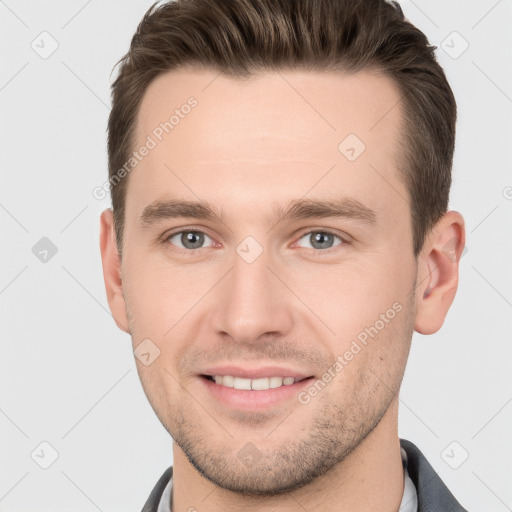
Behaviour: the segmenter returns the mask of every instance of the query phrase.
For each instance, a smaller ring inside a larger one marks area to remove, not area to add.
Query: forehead
[[[263,208],[267,197],[274,205],[282,195],[283,201],[316,194],[331,199],[338,194],[366,199],[366,204],[377,210],[396,210],[398,196],[407,199],[407,192],[397,173],[401,116],[400,96],[393,80],[373,70],[349,74],[291,70],[256,74],[247,80],[232,78],[216,71],[185,68],[160,75],[149,86],[140,105],[135,133],[135,151],[145,145],[150,148],[131,171],[127,197],[127,213],[139,214],[143,207],[156,199],[174,195],[195,199],[199,196],[240,207],[245,205]]]

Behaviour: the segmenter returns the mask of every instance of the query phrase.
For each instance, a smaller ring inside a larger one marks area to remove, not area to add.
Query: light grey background
[[[1,149],[0,219],[2,234],[0,289],[2,346],[0,426],[1,430],[0,511],[7,512],[139,511],[160,474],[172,463],[171,440],[148,405],[137,376],[129,336],[117,329],[107,307],[98,245],[100,212],[109,206],[109,199],[97,200],[91,192],[107,180],[106,131],[112,66],[126,51],[137,24],[151,2],[82,0],[45,2],[0,0],[2,64],[0,69]],[[510,376],[512,349],[512,175],[511,171],[512,113],[512,1],[403,0],[401,4],[407,17],[428,35],[448,76],[458,102],[459,116],[451,206],[466,217],[467,251],[461,261],[459,291],[442,330],[433,336],[415,335],[401,395],[400,436],[415,442],[463,505],[475,512],[512,510],[512,380]],[[45,236],[58,248],[42,262],[31,249]],[[52,462],[52,448],[59,456],[47,470],[39,466]],[[57,41],[58,49],[45,59],[39,56],[51,50]]]

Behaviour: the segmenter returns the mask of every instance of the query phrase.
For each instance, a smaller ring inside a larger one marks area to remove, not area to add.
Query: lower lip
[[[290,385],[284,385],[278,388],[274,388],[266,390],[241,390],[217,384],[201,375],[200,379],[214,398],[231,408],[254,411],[255,410],[267,409],[273,406],[281,405],[286,401],[295,398],[298,402],[297,394],[311,383],[313,377],[307,378]]]

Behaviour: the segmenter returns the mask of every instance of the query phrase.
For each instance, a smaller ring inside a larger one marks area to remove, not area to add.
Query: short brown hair
[[[120,64],[119,72],[112,86],[112,108],[108,123],[108,144],[109,176],[117,246],[121,254],[124,219],[124,209],[128,177],[121,179],[116,174],[128,161],[133,150],[135,127],[142,98],[151,81],[163,73],[190,64],[217,70],[231,77],[249,77],[259,71],[275,71],[283,69],[299,69],[354,72],[370,68],[377,69],[394,80],[401,94],[403,119],[399,172],[408,189],[412,220],[414,256],[418,256],[428,232],[447,210],[451,183],[451,172],[455,138],[456,103],[446,77],[435,56],[435,46],[430,45],[425,35],[405,19],[399,3],[382,0],[177,0],[160,5],[156,3],[146,12],[132,39],[129,51],[116,65]]]

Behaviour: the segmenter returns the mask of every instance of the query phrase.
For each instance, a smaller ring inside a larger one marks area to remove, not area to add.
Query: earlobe
[[[107,209],[102,212],[100,219],[100,247],[102,260],[103,272],[107,298],[109,306],[117,326],[125,332],[130,333],[123,291],[121,269],[121,262],[116,243],[113,219],[113,213],[111,209]]]
[[[465,234],[464,219],[458,212],[449,211],[440,219],[427,238],[421,254],[419,258],[416,295],[416,307],[415,330],[421,334],[432,334],[438,331],[443,324],[447,313],[454,299],[458,284],[458,274],[459,264],[465,244]]]

